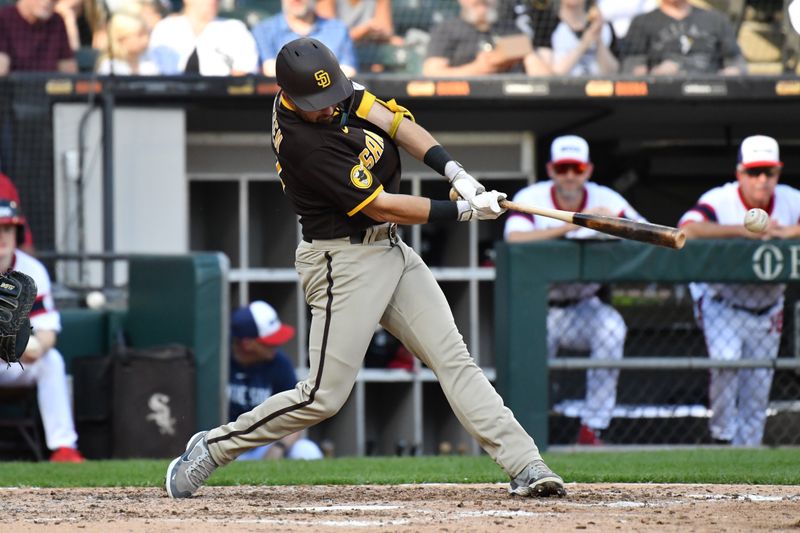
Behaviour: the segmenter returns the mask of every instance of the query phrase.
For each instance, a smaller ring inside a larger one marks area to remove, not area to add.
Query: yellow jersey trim
[[[371,93],[365,90],[361,101],[359,106],[356,111],[356,115],[361,118],[366,120],[369,112],[376,101],[376,97]]]
[[[354,208],[349,212],[347,214],[348,217],[351,217],[359,212],[367,205],[373,201],[383,190],[383,185],[380,185],[371,195]]]

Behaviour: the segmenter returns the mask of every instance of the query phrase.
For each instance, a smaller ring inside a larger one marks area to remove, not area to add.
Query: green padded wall
[[[584,242],[557,240],[543,242],[519,244],[497,243],[495,294],[495,338],[497,386],[505,401],[541,449],[546,449],[548,440],[548,374],[546,340],[547,293],[549,283],[559,281],[659,281],[685,283],[693,281],[746,282],[797,282],[800,278],[800,241],[707,240],[691,241],[680,251],[642,244],[634,241]]]
[[[196,421],[199,429],[208,429],[222,423],[227,362],[226,355],[228,328],[227,270],[228,266],[227,257],[218,253],[198,253],[184,256],[134,256],[129,263],[129,301],[126,328],[129,343],[132,347],[143,348],[172,343],[184,344],[193,351],[196,365],[197,379]]]

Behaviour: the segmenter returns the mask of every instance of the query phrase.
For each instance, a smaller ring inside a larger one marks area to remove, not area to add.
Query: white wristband
[[[473,210],[471,205],[469,201],[463,200],[457,200],[458,214],[458,221],[467,221],[471,219],[473,215]]]

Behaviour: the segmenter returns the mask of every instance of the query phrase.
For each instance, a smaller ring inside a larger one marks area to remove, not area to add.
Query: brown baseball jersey
[[[376,98],[356,84],[352,106],[355,112],[350,115],[345,126],[341,125],[341,112],[337,110],[332,123],[312,123],[304,121],[295,111],[290,101],[279,94],[275,100],[273,112],[273,150],[277,159],[277,168],[284,192],[300,218],[303,236],[306,240],[339,238],[355,234],[378,223],[362,213],[361,209],[368,204],[383,190],[392,193],[398,193],[401,175],[400,157],[397,146],[386,132],[362,118]]]

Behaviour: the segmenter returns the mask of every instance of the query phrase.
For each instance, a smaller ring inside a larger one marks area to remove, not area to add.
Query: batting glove
[[[459,166],[450,182],[452,187],[458,192],[459,196],[465,200],[470,201],[476,196],[486,191],[485,187],[467,172]]]
[[[508,195],[495,190],[478,194],[470,201],[458,201],[459,213],[458,221],[467,221],[473,218],[480,220],[492,220],[497,218],[504,213],[507,209],[500,206],[499,202],[506,199]]]

